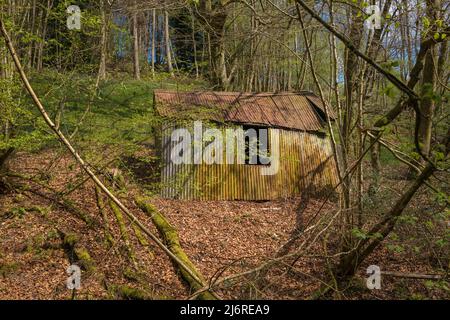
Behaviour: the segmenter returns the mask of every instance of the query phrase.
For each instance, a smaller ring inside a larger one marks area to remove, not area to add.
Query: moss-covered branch
[[[117,220],[120,232],[125,244],[126,249],[130,260],[136,267],[137,265],[136,258],[134,252],[134,251],[130,242],[127,227],[125,223],[125,220],[123,216],[121,211],[114,202],[110,201],[110,206]]]
[[[77,235],[72,233],[66,233],[58,229],[58,232],[62,241],[63,247],[69,257],[71,263],[75,263],[85,270],[89,272],[94,272],[96,269],[94,260],[91,257],[87,249],[79,244],[79,240]]]
[[[105,205],[102,197],[101,190],[97,187],[99,186],[95,186],[95,191],[97,203],[98,208],[104,222],[104,227],[106,239],[110,248],[114,245],[114,239],[110,231],[110,227],[108,219],[105,208]]]
[[[194,272],[196,276],[204,282],[204,278],[203,277],[181,247],[179,239],[178,232],[156,208],[143,199],[136,199],[136,202],[141,209],[151,217],[160,234],[164,239],[165,243],[170,250],[175,255],[188,267]],[[201,291],[203,288],[192,278],[190,274],[186,272],[183,268],[179,266],[180,271],[183,279],[188,282],[191,288],[194,292]],[[198,295],[198,298],[204,300],[216,300],[215,296],[208,291],[204,291]]]

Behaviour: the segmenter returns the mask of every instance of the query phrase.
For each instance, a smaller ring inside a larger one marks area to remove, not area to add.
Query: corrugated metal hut
[[[154,104],[157,111],[164,119],[161,137],[161,195],[166,198],[210,200],[270,200],[296,196],[306,191],[319,193],[334,186],[337,182],[336,166],[332,152],[331,143],[325,132],[325,110],[320,98],[309,92],[291,93],[261,93],[257,94],[225,92],[185,92],[156,90],[154,94]],[[212,126],[226,135],[225,131],[230,128],[241,129],[245,132],[253,128],[257,131],[263,129],[267,130],[269,136],[267,146],[268,153],[278,151],[277,170],[275,174],[263,175],[261,169],[269,165],[258,162],[251,164],[247,157],[244,163],[224,157],[224,162],[211,164],[188,161],[180,164],[173,161],[173,150],[178,141],[172,135],[176,128],[192,128],[194,121],[207,121],[208,125],[203,124],[202,130]],[[332,121],[335,117],[333,111],[328,107]]]

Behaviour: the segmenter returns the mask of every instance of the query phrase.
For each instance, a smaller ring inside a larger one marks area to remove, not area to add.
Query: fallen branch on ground
[[[136,261],[136,257],[131,243],[130,243],[128,231],[121,211],[114,202],[110,201],[109,200],[109,205],[115,216],[118,224],[121,237],[124,241],[125,248],[129,259],[137,269],[138,266]]]
[[[73,201],[68,198],[61,195],[58,191],[51,187],[47,184],[40,180],[35,178],[20,174],[11,172],[6,172],[5,176],[22,180],[34,183],[51,193],[50,195],[39,191],[31,189],[28,185],[16,185],[15,187],[24,191],[32,193],[53,202],[59,206],[73,213],[80,219],[86,223],[90,227],[95,227],[95,221],[86,212],[74,205]]]
[[[98,208],[103,220],[106,239],[110,248],[114,245],[114,239],[110,231],[110,227],[107,215],[105,208],[105,205],[100,191],[98,187],[99,186],[95,186],[95,191],[97,204]]]
[[[408,273],[392,272],[386,271],[382,271],[381,274],[382,275],[394,277],[406,278],[419,279],[429,279],[440,280],[444,278],[440,275],[432,274],[422,274]]]
[[[195,272],[197,277],[203,281],[203,277],[181,247],[177,231],[167,220],[167,219],[150,204],[145,200],[136,198],[136,202],[141,209],[151,217],[160,234],[165,238],[165,242],[169,249],[193,271]],[[195,292],[199,291],[198,298],[202,300],[215,300],[216,298],[208,291],[202,291],[203,287],[198,284],[191,276],[191,275],[181,268],[180,267],[181,274],[184,280],[188,282],[190,286]]]

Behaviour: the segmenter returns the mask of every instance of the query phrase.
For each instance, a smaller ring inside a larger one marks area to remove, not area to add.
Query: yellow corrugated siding
[[[260,174],[261,166],[240,164],[215,164],[211,165],[203,164],[197,165],[191,164],[175,165],[170,160],[170,153],[174,143],[169,140],[173,128],[168,127],[163,130],[162,139],[161,195],[166,198],[212,200],[269,200],[295,196],[307,190],[318,192],[322,189],[334,186],[337,182],[336,169],[329,139],[321,137],[315,133],[274,129],[269,129],[270,135],[274,130],[278,130],[280,138],[280,166],[277,174],[265,176]]]

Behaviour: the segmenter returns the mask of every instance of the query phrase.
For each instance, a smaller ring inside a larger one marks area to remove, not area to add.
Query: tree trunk
[[[32,4],[31,15],[31,19],[30,32],[31,34],[35,34],[36,11],[36,0],[33,0]],[[35,45],[35,41],[30,41],[28,51],[28,69],[30,69],[32,68],[33,56],[33,46]]]
[[[210,72],[210,78],[217,88],[225,90],[229,87],[229,78],[226,65],[225,50],[224,38],[225,32],[225,24],[227,17],[227,12],[222,1],[213,2],[206,0],[201,2],[199,8],[200,13],[197,17],[202,20],[208,28],[209,41],[211,62],[210,62],[213,72]]]
[[[133,38],[133,52],[134,72],[134,78],[138,80],[140,80],[140,73],[139,52],[139,46],[138,27],[138,23],[137,12],[133,12],[132,17]]]
[[[43,55],[47,30],[47,23],[50,13],[50,11],[53,5],[53,1],[52,0],[48,0],[47,5],[47,11],[46,9],[44,21],[42,25],[43,29],[42,34],[42,38],[40,42],[39,43],[37,57],[37,66],[36,68],[38,72],[42,70],[43,66]]]
[[[193,12],[192,14],[192,10],[190,10],[191,21],[192,35],[193,54],[194,59],[194,63],[196,78],[200,77],[199,76],[199,70],[197,58],[197,45],[195,37],[196,32],[195,25],[195,18]]]
[[[168,71],[173,78],[174,75],[172,61],[171,51],[171,47],[169,29],[169,15],[167,11],[164,11],[164,26],[165,30],[164,32],[165,40],[166,52],[166,56]]]
[[[13,153],[14,152],[14,148],[9,148],[5,150],[0,150],[0,173],[3,169],[4,170],[6,163],[9,158]]]
[[[352,139],[352,125],[354,113],[354,94],[357,88],[355,85],[356,76],[358,72],[358,57],[351,50],[346,49],[344,66],[345,70],[344,74],[345,82],[345,94],[346,100],[345,109],[343,113],[342,132],[342,157],[343,171],[347,171]],[[351,206],[351,179],[350,175],[343,176],[343,200],[342,207],[345,211],[344,218],[344,224],[348,227],[342,238],[342,251],[347,251],[353,247],[353,238],[351,232],[354,226],[353,212],[349,209]],[[363,23],[356,9],[352,8],[349,13],[350,26],[351,25],[349,38],[356,48],[360,48],[361,38],[361,31],[363,28]]]
[[[101,14],[102,18],[101,40],[100,49],[101,50],[100,55],[100,61],[98,73],[98,80],[105,80],[106,78],[106,66],[107,44],[107,18],[105,5],[104,0],[101,0],[100,5]]]
[[[430,152],[432,128],[432,121],[434,113],[435,105],[434,97],[433,96],[435,92],[436,82],[436,68],[437,54],[436,45],[433,43],[426,54],[423,72],[422,91],[421,89],[422,97],[420,108],[419,141],[421,145],[423,154],[428,156]],[[432,27],[439,18],[440,0],[427,0],[427,16],[430,21]],[[435,29],[431,27],[431,32],[427,33],[430,35],[434,34]]]
[[[151,53],[151,64],[152,76],[154,79],[155,75],[155,68],[156,48],[156,28],[157,24],[156,13],[156,9],[152,9],[152,34]]]

